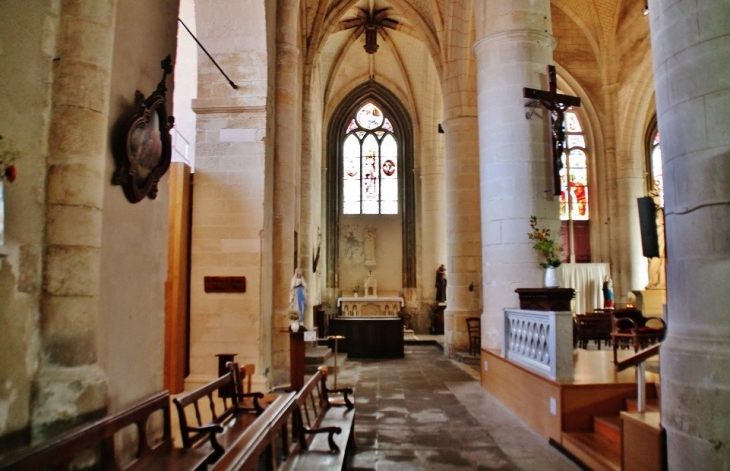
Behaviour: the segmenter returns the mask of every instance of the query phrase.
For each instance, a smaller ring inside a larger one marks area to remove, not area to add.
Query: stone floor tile
[[[405,358],[391,360],[349,359],[345,356],[338,357],[339,368],[338,387],[351,387],[355,389],[357,449],[350,454],[349,469],[357,471],[407,471],[412,470],[445,471],[459,470],[552,471],[570,471],[580,469],[486,392],[479,383],[478,370],[445,358],[437,345],[406,345]]]

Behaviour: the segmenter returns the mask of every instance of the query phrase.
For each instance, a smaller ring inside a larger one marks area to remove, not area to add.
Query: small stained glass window
[[[659,203],[661,207],[664,207],[664,199],[663,176],[661,153],[660,138],[659,132],[656,132],[652,140],[651,153],[651,173],[653,184],[653,190],[657,192],[659,199]]]
[[[589,220],[588,183],[588,162],[585,138],[578,115],[570,107],[565,113],[567,147],[562,156],[563,167],[560,171],[561,186],[560,203],[560,210],[561,220]]]
[[[372,102],[368,102],[357,111],[354,117],[350,122],[345,133],[342,150],[343,166],[343,214],[398,214],[398,146],[391,122],[386,118],[380,108]]]

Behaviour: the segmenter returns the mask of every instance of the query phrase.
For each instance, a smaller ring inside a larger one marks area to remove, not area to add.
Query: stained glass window
[[[660,206],[664,207],[663,173],[662,166],[661,151],[660,142],[660,135],[658,130],[652,139],[650,160],[651,164],[651,174],[653,182],[653,190],[657,192],[659,197]]]
[[[569,108],[565,113],[566,140],[567,145],[561,159],[563,167],[560,171],[561,186],[560,203],[561,220],[589,220],[588,183],[588,172],[586,144],[584,133],[578,115]]]
[[[392,124],[384,115],[380,108],[372,102],[368,102],[356,112],[355,116],[348,125],[343,142],[343,214],[398,214],[398,147]]]

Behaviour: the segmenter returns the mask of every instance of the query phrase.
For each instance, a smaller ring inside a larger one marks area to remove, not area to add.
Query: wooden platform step
[[[618,444],[621,442],[621,419],[619,415],[615,416],[593,417],[593,427],[594,433],[601,435]]]
[[[660,412],[660,405],[659,400],[655,399],[647,399],[646,406],[646,411],[655,412]],[[638,399],[625,399],[625,406],[626,404],[625,410],[630,412],[634,412],[638,411]]]
[[[666,435],[661,423],[661,418],[659,412],[622,412],[624,444],[623,449],[625,469],[639,469],[647,471],[659,471],[667,469]]]
[[[620,471],[621,467],[620,444],[598,433],[587,432],[562,433],[562,446],[587,466],[595,471]]]

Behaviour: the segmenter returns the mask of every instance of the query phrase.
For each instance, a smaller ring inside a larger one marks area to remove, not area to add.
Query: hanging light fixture
[[[368,22],[365,26],[365,43],[364,47],[365,51],[369,54],[373,54],[377,51],[379,47],[377,41],[378,25],[374,22]]]

